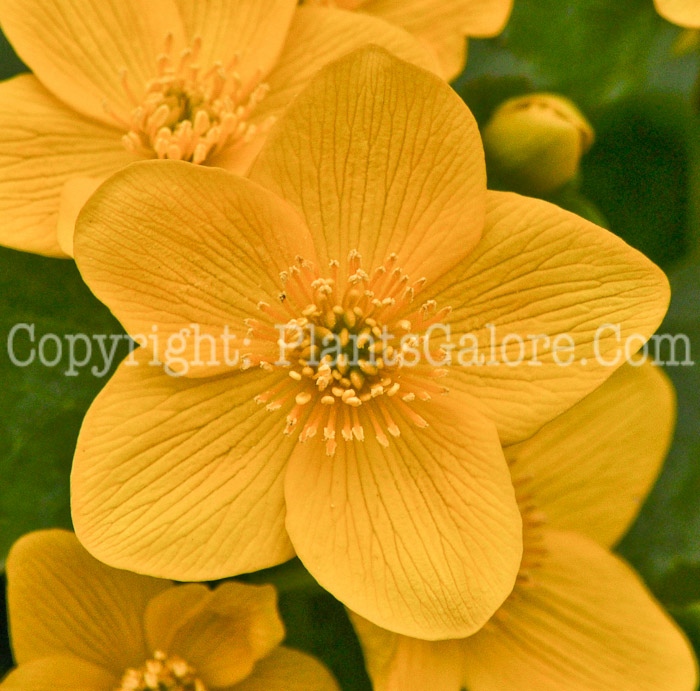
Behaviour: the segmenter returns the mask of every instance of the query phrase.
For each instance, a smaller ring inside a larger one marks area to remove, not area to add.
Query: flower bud
[[[567,99],[553,94],[539,93],[509,99],[497,109],[483,131],[483,140],[487,158],[492,169],[504,182],[523,192],[540,195],[545,195],[558,189],[574,178],[578,171],[581,157],[591,146],[594,140],[594,133],[590,124],[574,104]]]

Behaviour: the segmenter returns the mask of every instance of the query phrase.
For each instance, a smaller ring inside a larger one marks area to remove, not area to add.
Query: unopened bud
[[[533,194],[545,195],[558,189],[574,178],[578,171],[581,157],[591,146],[594,140],[594,133],[590,124],[574,104],[566,98],[551,94],[541,93],[512,98],[501,105],[493,115],[483,131],[483,140],[488,161],[494,172],[506,183],[521,191]]]

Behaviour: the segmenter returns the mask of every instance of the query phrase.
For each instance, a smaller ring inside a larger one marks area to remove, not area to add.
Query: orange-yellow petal
[[[314,237],[319,259],[325,266],[332,258],[340,261],[339,275],[346,274],[350,250],[358,250],[368,271],[378,266],[393,252],[406,272],[417,278],[439,274],[463,258],[478,241],[482,229],[485,198],[485,171],[481,143],[474,119],[462,101],[438,77],[402,61],[377,47],[358,50],[321,71],[288,110],[287,114],[270,135],[251,172],[251,177],[284,197],[302,212]]]
[[[597,387],[626,361],[625,347],[632,356],[657,328],[668,306],[669,290],[666,276],[652,262],[611,233],[550,203],[510,193],[489,192],[487,220],[481,242],[468,257],[420,295],[422,300],[434,299],[440,305],[454,308],[449,318],[453,363],[444,385],[471,395],[497,425],[504,445],[521,441]]]
[[[697,669],[691,647],[678,628],[656,602],[637,576],[626,564],[586,537],[571,533],[551,531],[545,534],[544,545],[547,551],[540,568],[532,574],[532,586],[520,590],[506,604],[503,615],[494,619],[481,632],[462,642],[465,665],[465,685],[472,691],[562,691],[590,691],[594,689],[613,689],[617,691],[694,691],[697,683]]]
[[[458,640],[428,641],[413,638],[390,632],[377,626],[353,613],[348,612],[363,649],[367,670],[371,679],[374,691],[404,691],[409,688],[415,691],[461,691],[463,675],[462,651]]]
[[[50,656],[34,660],[23,664],[13,670],[0,684],[0,691],[77,691],[114,691],[119,682],[119,677],[101,667],[92,664],[76,657],[64,656]]]
[[[139,101],[148,80],[156,76],[156,57],[163,51],[168,34],[172,34],[178,46],[183,44],[182,21],[173,0],[125,0],[95,3],[91,0],[0,0],[0,25],[22,60],[29,66],[46,88],[77,112],[109,124],[114,124],[113,115],[108,113],[104,103],[116,114],[125,119],[137,104],[130,99],[122,82],[125,71],[130,88]]]
[[[257,664],[252,674],[242,682],[224,691],[340,691],[337,683],[325,666],[313,657],[299,651],[284,647],[279,647]]]
[[[67,255],[72,257],[74,253],[73,248],[73,242],[77,217],[85,204],[103,182],[105,178],[99,178],[83,176],[69,179],[64,185],[61,193],[57,226],[57,239],[62,251]]]
[[[33,532],[21,538],[12,548],[7,560],[8,600],[11,639],[15,660],[20,665],[49,656],[72,655],[119,675],[128,667],[141,664],[148,653],[145,643],[142,620],[148,600],[172,585],[168,582],[114,569],[104,565],[88,554],[72,533],[58,530]]]
[[[161,368],[147,365],[148,355],[143,352],[138,365],[131,366],[125,360],[89,409],[80,433],[71,478],[72,514],[76,532],[89,550],[106,563],[140,572],[186,580],[211,580],[272,566],[294,556],[284,528],[283,477],[288,457],[297,441],[282,434],[289,404],[272,414],[253,399],[280,382],[287,372],[267,374],[257,369],[226,377],[193,379],[169,377]]]
[[[526,442],[505,449],[514,478],[527,478],[524,488],[533,503],[546,515],[548,526],[580,532],[605,545],[617,543],[634,519],[643,500],[655,482],[671,440],[675,419],[675,397],[672,384],[659,368],[647,363],[639,367],[624,365],[601,386],[576,405],[548,424]]]
[[[207,376],[217,372],[231,371],[221,348],[232,333],[231,352],[238,347],[245,354],[246,319],[259,317],[258,303],[276,303],[282,290],[280,272],[289,268],[298,254],[313,262],[314,252],[309,233],[297,213],[289,205],[256,184],[223,171],[174,161],[151,161],[138,164],[119,172],[103,185],[84,208],[76,225],[75,257],[83,278],[94,293],[109,307],[131,335],[149,336],[146,346],[155,351],[156,346],[150,337],[156,327],[162,355],[169,338],[176,349],[181,329],[190,329],[180,353],[183,363],[173,363],[172,368],[191,376]],[[196,327],[201,338],[195,338]]]
[[[197,37],[201,38],[201,49],[199,53],[199,61],[206,69],[218,61],[226,67],[234,59],[237,63],[237,70],[244,84],[258,74],[267,75],[278,59],[296,7],[296,0],[237,0],[233,1],[211,0],[173,0],[181,15],[188,44]]]
[[[298,555],[320,584],[351,609],[382,627],[405,634],[433,639],[466,636],[478,630],[498,608],[512,588],[520,563],[522,548],[521,524],[511,480],[494,427],[473,409],[451,397],[426,403],[420,413],[429,426],[423,429],[415,427],[398,404],[387,411],[401,433],[384,448],[373,435],[370,415],[382,415],[371,402],[358,409],[360,423],[366,431],[364,442],[339,440],[334,457],[325,457],[322,443],[315,440],[298,445],[292,455],[285,481],[288,533]]]
[[[695,0],[654,0],[655,7],[661,16],[671,22],[687,28],[700,28],[700,4]]]
[[[22,250],[53,256],[65,256],[58,243],[56,234],[61,195],[64,184],[76,175],[105,176],[135,160],[135,156],[126,151],[120,141],[120,133],[115,129],[89,121],[65,106],[53,96],[31,75],[21,75],[0,83],[0,211],[3,220],[0,226],[0,244]]]
[[[201,584],[190,584],[170,589],[152,600],[149,604],[145,621],[148,640],[154,650],[164,650],[185,660],[196,670],[198,676],[208,688],[233,685],[249,675],[257,661],[271,652],[284,638],[284,628],[277,611],[277,596],[273,586],[253,586],[227,581],[212,590]]]

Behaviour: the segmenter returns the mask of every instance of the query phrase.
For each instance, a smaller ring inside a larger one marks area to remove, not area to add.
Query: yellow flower
[[[247,180],[223,171],[173,162],[135,164],[107,181],[82,211],[76,231],[76,262],[86,282],[132,334],[146,335],[136,366],[124,362],[90,408],[81,430],[72,475],[72,512],[78,537],[93,554],[111,565],[180,580],[206,580],[267,567],[298,555],[320,584],[363,616],[400,633],[435,638],[469,635],[482,626],[511,591],[521,560],[521,523],[501,442],[520,441],[600,384],[614,370],[593,359],[596,345],[607,361],[632,332],[648,339],[665,312],[669,291],[662,271],[611,233],[545,202],[507,193],[486,193],[483,152],[476,124],[465,105],[443,80],[375,48],[360,51],[325,68],[296,100],[271,134]],[[443,322],[450,326],[454,343],[471,334],[485,357],[491,335],[541,334],[535,365],[508,366],[519,347],[511,340],[493,352],[493,365],[444,367],[443,331],[428,331]],[[586,365],[557,366],[557,334],[565,330]],[[343,348],[354,341],[359,352],[321,358],[319,343],[334,336]],[[157,348],[175,373],[149,366]],[[227,363],[221,345],[230,327],[236,337]],[[614,321],[621,331],[595,335],[601,324]],[[418,363],[409,347],[424,351]],[[232,367],[238,349],[243,367]],[[168,358],[168,342],[180,359]]]
[[[507,450],[523,518],[525,547],[521,571],[514,592],[492,620],[478,634],[463,640],[429,642],[391,634],[353,615],[376,691],[458,691],[465,686],[471,691],[587,691],[608,689],[618,691],[695,691],[697,680],[696,665],[690,645],[630,568],[607,550],[625,533],[658,474],[672,434],[675,410],[673,388],[661,371],[647,364],[638,369],[627,365],[583,401],[546,426],[532,438]]]
[[[0,25],[19,54],[35,74],[16,77],[0,84],[0,243],[18,249],[56,256],[71,254],[75,216],[89,196],[108,175],[134,161],[154,157],[186,160],[243,172],[259,150],[269,126],[319,67],[364,44],[380,44],[404,58],[426,66],[436,65],[433,57],[418,41],[403,30],[369,16],[311,8],[296,9],[297,0],[57,0],[0,0]]]
[[[696,29],[700,27],[700,3],[696,0],[654,0],[655,7],[659,14],[668,21],[683,27]]]
[[[496,36],[504,29],[511,12],[513,0],[300,0],[303,4],[354,10],[379,17],[405,29],[420,38],[434,53],[439,61],[441,74],[446,80],[452,80],[460,74],[465,66],[467,51],[465,37],[483,38]]]
[[[182,691],[335,691],[338,687],[322,663],[303,653],[279,646],[285,632],[276,607],[276,594],[273,586],[252,586],[228,581],[212,590],[199,583],[175,587],[173,583],[110,568],[91,557],[80,545],[71,532],[52,530],[27,534],[14,545],[7,560],[9,624],[16,666],[0,684],[1,691],[146,691],[150,689]]]

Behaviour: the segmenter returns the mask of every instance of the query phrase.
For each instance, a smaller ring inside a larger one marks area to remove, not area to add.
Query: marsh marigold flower
[[[660,15],[669,21],[680,26],[688,28],[696,29],[700,28],[700,3],[696,0],[654,0],[655,7]]]
[[[511,12],[513,0],[301,0],[302,4],[347,9],[376,16],[405,29],[420,38],[437,56],[443,78],[450,80],[458,76],[464,68],[467,52],[465,37],[484,38],[496,36],[503,30]]]
[[[113,569],[95,560],[80,545],[73,534],[58,529],[27,534],[12,547],[7,563],[9,622],[12,648],[17,666],[0,684],[1,691],[150,691],[337,691],[337,685],[323,665],[306,654],[280,646],[285,629],[277,613],[275,589],[271,586],[251,586],[230,581],[212,590],[200,583],[177,586],[170,582]]]
[[[405,31],[370,16],[315,8],[297,8],[294,0],[39,0],[0,0],[0,26],[31,71],[0,84],[0,243],[18,249],[56,256],[71,254],[75,218],[85,200],[108,175],[136,160],[154,158],[183,160],[243,172],[257,153],[270,125],[319,67],[368,42],[384,46],[404,58],[426,66],[435,65],[433,56]]]
[[[258,569],[289,559],[295,552],[322,586],[365,617],[401,633],[439,638],[469,635],[486,622],[511,590],[521,561],[521,522],[501,442],[520,441],[601,383],[614,369],[594,360],[595,347],[608,361],[631,332],[647,338],[658,325],[668,303],[667,279],[652,263],[607,231],[545,202],[486,190],[483,151],[475,121],[459,97],[439,78],[375,48],[357,52],[321,72],[274,128],[247,180],[223,171],[172,162],[136,164],[105,183],[82,212],[76,230],[76,260],[86,282],[133,334],[148,334],[135,366],[124,362],[86,414],[72,472],[72,512],[78,536],[90,551],[111,565],[184,580],[206,580]],[[509,335],[491,366],[444,366],[443,327],[449,326],[454,340],[471,335],[484,358],[492,325]],[[512,335],[540,334],[539,366],[507,366],[519,349]],[[566,331],[587,365],[557,366],[551,336]],[[162,344],[178,342],[173,376],[153,365],[156,330]],[[211,352],[232,329],[240,365]],[[321,354],[324,341],[335,338],[341,350],[336,357]],[[594,338],[600,324],[612,321],[620,326]],[[208,338],[187,340],[185,328]]]
[[[464,686],[471,691],[586,691],[609,689],[619,691],[694,691],[697,683],[696,665],[690,645],[628,565],[608,551],[626,531],[657,476],[671,438],[675,408],[673,388],[661,371],[646,363],[639,368],[626,365],[589,396],[526,441],[506,449],[524,523],[524,555],[514,593],[479,633],[463,640],[429,642],[401,636],[383,630],[353,615],[375,691],[460,691]]]

